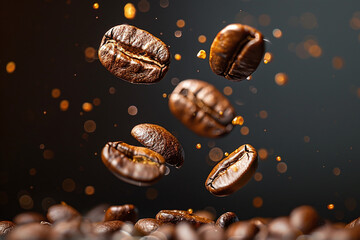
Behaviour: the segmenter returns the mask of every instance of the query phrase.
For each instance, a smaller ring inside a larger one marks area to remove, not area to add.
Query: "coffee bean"
[[[82,223],[80,218],[76,218],[68,221],[61,221],[56,223],[52,229],[51,235],[51,239],[56,240],[76,239],[81,239],[79,238],[83,236],[83,234],[81,230],[81,225]]]
[[[360,226],[360,217],[354,220],[348,224],[347,223],[346,228],[353,228],[357,226]]]
[[[270,222],[268,227],[269,231],[269,237],[274,237],[282,239],[294,240],[299,236],[301,235],[301,232],[295,228],[291,225],[288,217],[279,217]]]
[[[50,239],[51,233],[51,227],[37,223],[28,223],[30,224],[25,224],[15,228],[15,229],[8,234],[7,239],[8,240],[46,240]]]
[[[211,223],[215,223],[212,220],[195,215],[188,211],[178,210],[162,210],[156,215],[156,219],[162,222],[163,223],[171,223],[176,224],[180,222],[184,221],[194,226],[194,227],[198,227],[203,224]]]
[[[146,31],[130,25],[123,24],[114,27],[107,31],[104,36],[100,45],[99,52],[99,58],[103,66],[109,71],[117,77],[132,83],[141,83],[148,84],[160,81],[164,76],[168,70],[170,62],[170,53],[168,48],[162,41]]]
[[[255,172],[258,163],[257,158],[257,153],[255,148],[248,144],[244,144],[233,152],[227,157],[218,163],[213,169],[210,173],[205,183],[207,190],[211,193],[217,196],[225,196],[230,194],[238,190],[246,184],[251,178]]]
[[[215,74],[223,76],[227,79],[235,81],[239,81],[245,79],[255,71],[262,59],[265,50],[263,36],[258,30],[249,26],[240,24],[230,24],[220,31],[215,38],[210,49],[209,62],[211,68]]]
[[[234,212],[226,212],[219,217],[216,222],[216,225],[222,228],[226,228],[233,223],[238,222],[239,220],[237,216]]]
[[[232,120],[235,116],[235,110],[229,101],[212,85],[203,81],[190,79],[181,82],[174,90],[170,96],[169,101],[169,107],[172,114],[191,130],[197,134],[206,137],[212,138],[219,137],[228,133],[233,129]]]
[[[84,219],[85,219],[91,222],[98,222],[103,221],[103,220],[105,216],[105,211],[111,206],[108,204],[101,204],[91,209],[85,214]]]
[[[157,230],[153,232],[144,239],[151,240],[175,240],[175,229],[174,225],[170,224],[162,224]]]
[[[138,211],[136,207],[134,205],[130,204],[125,204],[127,205],[117,206],[112,206],[107,209],[105,213],[104,221],[108,221],[119,220],[124,222],[129,221],[135,223],[137,219],[138,215]]]
[[[150,149],[162,155],[165,159],[166,163],[173,165],[180,169],[184,161],[184,151],[181,145],[175,136],[174,136],[164,128],[160,126],[153,124],[139,124],[132,129],[131,133],[134,138],[138,140],[141,144]]]
[[[81,218],[81,216],[79,212],[70,206],[64,203],[60,204],[59,204],[51,206],[48,210],[47,215],[47,219],[52,223],[63,221],[67,221],[76,218]]]
[[[201,210],[194,212],[194,215],[200,216],[201,217],[206,218],[213,221],[214,219],[215,221],[215,215],[214,213],[207,210]]]
[[[176,225],[175,234],[177,240],[199,240],[199,238],[196,232],[191,225],[185,222],[180,222],[180,223]]]
[[[260,230],[255,224],[250,221],[242,221],[238,222],[234,222],[236,223],[230,225],[228,229],[226,231],[226,235],[228,239],[241,240],[249,240],[253,239]]]
[[[93,233],[96,235],[110,235],[116,231],[120,230],[124,224],[124,222],[116,220],[113,221],[101,222],[93,224]]]
[[[318,226],[319,222],[319,217],[317,212],[313,207],[309,206],[301,206],[296,208],[291,212],[290,217],[290,222],[292,226],[300,230],[303,234],[307,234],[309,233]]]
[[[145,186],[150,185],[154,183],[160,179],[165,173],[166,168],[164,164],[165,160],[161,155],[149,149],[142,147],[138,147],[127,144],[123,142],[110,142],[105,145],[102,151],[102,160],[106,167],[116,176],[120,179],[126,182],[136,185],[141,186]]]
[[[28,223],[35,222],[39,223],[46,220],[44,216],[42,214],[35,212],[25,212],[23,213],[17,214],[13,220],[16,225],[26,224]]]
[[[220,227],[213,224],[205,224],[200,227],[197,232],[200,240],[226,240],[224,230]]]
[[[6,238],[7,235],[14,229],[15,225],[13,222],[9,221],[0,221],[0,238],[1,240]]]
[[[137,221],[135,225],[135,230],[139,232],[139,233],[143,235],[147,235],[159,228],[162,224],[162,222],[156,219],[149,218],[145,218]]]

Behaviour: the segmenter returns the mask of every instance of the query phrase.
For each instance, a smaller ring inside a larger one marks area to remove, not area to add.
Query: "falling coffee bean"
[[[117,206],[112,206],[107,209],[105,213],[104,221],[108,221],[119,220],[124,222],[129,221],[133,223],[135,223],[137,219],[138,215],[138,211],[136,207],[134,205],[130,204],[125,204],[127,205]]]
[[[290,217],[290,222],[292,226],[300,230],[303,234],[307,234],[309,233],[319,225],[319,216],[317,212],[313,207],[304,205],[296,208],[291,212]]]
[[[148,84],[160,81],[165,75],[168,70],[170,62],[170,53],[166,44],[148,32],[130,25],[123,24],[114,27],[107,31],[104,36],[100,45],[99,52],[99,58],[103,66],[109,71],[117,77],[132,83],[139,83]]]
[[[174,116],[180,120],[184,125],[197,134],[206,137],[212,138],[219,137],[228,133],[232,130],[233,126],[231,122],[235,115],[235,110],[229,101],[212,85],[204,81],[189,79],[190,80],[185,80],[178,84],[172,93],[169,99],[169,107]]]
[[[246,184],[251,178],[255,172],[258,163],[257,158],[257,153],[255,148],[248,144],[244,144],[233,152],[228,156],[217,164],[210,173],[205,183],[207,190],[211,193],[217,196],[226,196],[238,190]]]
[[[173,165],[180,169],[184,161],[184,151],[181,145],[175,136],[174,136],[164,128],[160,126],[153,124],[139,124],[134,127],[131,131],[132,136],[136,139],[143,145],[148,148],[158,153],[163,156],[167,164]]]
[[[188,211],[178,210],[162,210],[156,215],[156,219],[162,222],[163,223],[171,223],[176,224],[183,221],[188,223],[194,226],[194,227],[198,227],[203,224],[211,223],[213,224],[214,223],[212,220],[195,215]]]
[[[263,36],[258,30],[249,26],[240,24],[230,24],[220,31],[215,38],[211,46],[209,60],[210,66],[215,74],[223,76],[227,79],[235,81],[239,81],[245,79],[255,71],[262,59],[265,50]]]
[[[129,183],[140,186],[145,186],[153,184],[157,181],[165,174],[166,166],[164,165],[165,161],[163,157],[159,154],[149,149],[142,147],[138,147],[130,145],[120,141],[118,142],[110,142],[106,144],[102,151],[102,160],[106,167],[116,176],[122,180]]]
[[[219,217],[216,222],[216,225],[222,228],[226,228],[233,223],[238,222],[239,220],[237,216],[234,212],[226,212]]]

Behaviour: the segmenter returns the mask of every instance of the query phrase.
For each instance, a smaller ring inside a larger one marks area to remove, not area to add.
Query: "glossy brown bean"
[[[222,228],[226,228],[232,224],[239,221],[239,220],[237,216],[234,212],[226,212],[219,217],[216,222],[216,225]]]
[[[146,31],[130,25],[123,24],[114,27],[107,31],[104,36],[100,45],[99,52],[99,59],[103,66],[115,76],[131,83],[139,83],[148,84],[160,81],[165,75],[168,70],[170,62],[170,53],[168,47],[162,41]]]
[[[58,204],[51,206],[48,210],[47,215],[47,219],[52,223],[63,221],[67,221],[76,218],[81,218],[81,216],[79,212],[70,206],[64,203],[62,204]]]
[[[230,132],[233,129],[232,120],[235,116],[235,110],[227,98],[212,85],[204,81],[192,79],[181,81],[174,90],[170,96],[169,101],[169,106],[170,110],[175,117],[181,121],[184,125],[197,134],[205,137],[214,138],[222,136]]]
[[[156,230],[162,225],[162,222],[156,219],[150,218],[145,218],[137,221],[134,227],[136,231],[143,235],[147,235]]]
[[[8,234],[15,228],[15,224],[13,222],[9,221],[0,221],[0,239],[5,239]]]
[[[257,156],[257,152],[255,148],[248,144],[244,144],[237,149],[233,152],[227,157],[218,163],[209,174],[205,184],[206,189],[211,193],[217,196],[226,196],[238,190],[246,184],[251,178],[255,172],[258,163]]]
[[[141,186],[145,186],[150,185],[154,183],[160,179],[165,173],[166,168],[164,164],[165,160],[161,155],[149,149],[141,147],[137,147],[129,145],[123,142],[110,142],[105,145],[102,151],[102,160],[106,167],[116,176],[120,179],[126,182],[136,185]]]
[[[290,217],[290,222],[292,226],[300,230],[303,234],[307,234],[309,233],[319,225],[319,216],[317,212],[313,207],[309,206],[301,206],[296,208],[291,212]]]
[[[210,66],[214,73],[218,75],[223,76],[227,79],[235,81],[239,81],[245,79],[255,71],[262,59],[265,50],[263,36],[259,31],[252,27],[240,24],[230,24],[220,31],[215,38],[211,46],[210,51],[209,60]]]
[[[116,220],[112,221],[111,221],[95,223],[94,222],[92,230],[95,235],[110,235],[115,232],[121,229],[124,224],[124,222]]]
[[[177,138],[164,128],[158,125],[152,124],[139,124],[134,127],[131,131],[132,136],[136,139],[143,145],[148,148],[158,153],[163,156],[167,164],[173,165],[180,169],[184,161],[184,151],[180,143]]]
[[[212,220],[208,219],[195,215],[188,211],[178,210],[162,210],[156,215],[156,219],[162,222],[163,223],[171,223],[176,224],[183,221],[188,223],[194,226],[194,227],[198,227],[203,224],[214,223]]]
[[[119,220],[124,222],[129,221],[135,223],[137,219],[138,215],[138,211],[136,207],[134,205],[130,204],[124,204],[126,205],[118,206],[112,206],[107,209],[105,213],[104,221],[108,221]]]

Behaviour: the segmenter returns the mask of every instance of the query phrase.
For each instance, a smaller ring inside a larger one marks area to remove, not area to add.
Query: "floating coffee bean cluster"
[[[293,210],[290,215],[273,219],[259,217],[247,220],[243,220],[232,212],[227,212],[218,217],[216,221],[211,213],[204,210],[193,213],[191,209],[186,211],[180,210],[162,210],[153,218],[138,219],[138,210],[133,204],[106,207],[102,205],[95,208],[82,217],[79,212],[70,206],[63,203],[49,207],[46,218],[40,214],[32,212],[22,213],[16,216],[13,221],[0,221],[0,239],[17,240],[78,240],[167,240],[252,240],[298,240],[302,239],[315,240],[353,240],[360,239],[360,217],[346,225],[341,223],[331,223],[327,220],[321,219],[316,210],[309,206],[301,206]]]

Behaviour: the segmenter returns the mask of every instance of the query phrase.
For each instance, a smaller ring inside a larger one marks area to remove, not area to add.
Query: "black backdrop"
[[[44,212],[49,205],[64,201],[83,212],[100,203],[120,204],[132,203],[138,206],[142,217],[153,217],[160,209],[201,209],[212,207],[218,214],[231,210],[236,212],[242,220],[256,216],[278,216],[288,214],[292,208],[302,204],[311,204],[325,217],[335,221],[349,221],[359,216],[359,138],[360,100],[359,35],[360,3],[356,1],[345,1],[233,0],[183,1],[170,0],[168,7],[161,7],[159,0],[147,0],[150,8],[146,13],[138,11],[134,20],[125,19],[123,12],[125,1],[98,1],[100,9],[94,10],[92,1],[58,0],[32,1],[1,0],[0,17],[1,40],[0,63],[1,124],[0,167],[0,219],[10,219],[21,211],[30,210]],[[144,122],[162,125],[177,136],[185,149],[186,157],[184,166],[178,170],[171,168],[171,173],[152,187],[138,187],[127,184],[114,177],[101,162],[99,154],[104,144],[110,140],[120,140],[137,145],[129,133],[133,126]],[[103,34],[111,27],[122,23],[128,23],[151,32],[171,47],[172,59],[169,72],[160,83],[147,86],[130,84],[114,77],[96,60],[85,59],[85,50],[90,47],[97,50]],[[213,84],[221,91],[228,85],[233,91],[229,98],[238,113],[245,118],[245,125],[251,130],[247,136],[242,135],[238,126],[227,136],[214,140],[202,138],[192,133],[171,115],[162,93],[170,94],[174,87],[171,81],[174,77],[182,80],[190,78],[202,79]],[[266,47],[273,55],[273,60],[266,65],[262,63],[250,81],[231,82],[212,73],[207,61],[196,57],[198,51],[203,48],[208,54],[213,37],[226,25],[235,22],[246,23],[259,29],[269,41]],[[259,160],[258,170],[264,178],[260,181],[252,180],[241,190],[228,197],[218,198],[205,191],[204,182],[212,167],[208,163],[209,145],[219,147],[226,153],[245,143],[250,143],[258,149],[266,148],[270,156],[265,160]],[[279,86],[273,81],[277,72],[285,72],[290,80],[286,86]],[[98,97],[102,103],[88,112],[81,110],[84,102],[91,102]],[[285,173],[278,173],[276,158],[279,154],[288,167]],[[85,133],[84,123],[91,119],[97,124],[94,133]],[[259,209],[253,206],[254,197],[262,197],[263,204]],[[17,66],[13,73],[7,73],[6,66],[12,60]],[[59,105],[62,100],[70,101],[68,109],[61,112]],[[130,105],[136,106],[139,112],[134,116],[127,114]],[[93,186],[96,192],[89,196],[83,191],[88,186]],[[282,38],[275,38],[272,31],[277,28],[282,30]],[[53,98],[51,94],[54,88],[60,89],[61,97]],[[186,26],[178,29],[175,22],[184,18]],[[206,43],[199,43],[197,37],[202,34],[207,37]],[[264,120],[258,113],[264,109],[269,116]],[[183,31],[180,38],[173,36],[176,30]],[[183,57],[179,62],[174,59],[176,52]],[[327,209],[328,204],[334,204],[334,210]],[[202,145],[201,149],[194,148],[198,142]],[[140,1],[131,1],[137,8]],[[308,44],[316,45],[311,51]],[[306,135],[310,141],[303,141]]]

